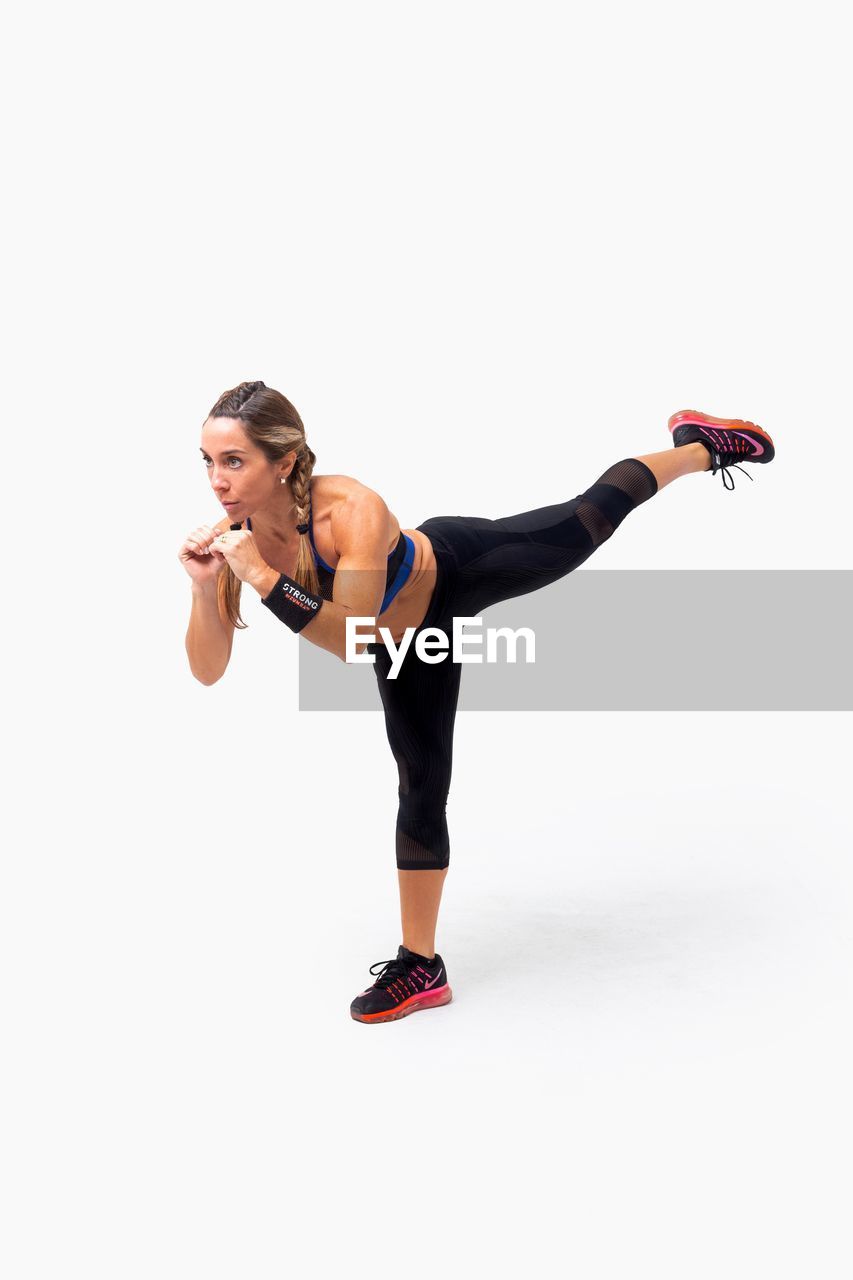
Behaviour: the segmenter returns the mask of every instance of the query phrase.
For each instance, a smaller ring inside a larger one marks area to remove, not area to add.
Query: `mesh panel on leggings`
[[[638,459],[629,458],[612,465],[585,494],[580,496],[575,514],[583,525],[596,548],[608,539],[629,512],[655,494],[657,490],[657,482],[651,470]]]
[[[438,850],[429,850],[409,835],[398,828],[396,832],[396,861],[398,869],[442,869],[449,864],[449,852]]]
[[[606,518],[599,507],[587,502],[579,502],[575,513],[592,540],[594,547],[598,547],[613,534],[613,526]]]
[[[638,505],[657,493],[657,483],[653,472],[637,458],[629,458],[613,465],[601,476],[598,483],[612,485],[624,491],[632,500],[632,506]]]

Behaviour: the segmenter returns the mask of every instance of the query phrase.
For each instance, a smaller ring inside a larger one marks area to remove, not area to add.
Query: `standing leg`
[[[448,868],[440,870],[398,870],[403,946],[416,953],[431,958],[435,955],[435,932],[443,887]]]
[[[351,1001],[351,1018],[363,1023],[392,1021],[419,1010],[447,1004],[453,997],[443,959],[435,950],[435,932],[438,912],[449,861],[449,839],[445,812],[451,776],[453,733],[460,682],[460,665],[446,661],[436,664],[424,663],[408,654],[394,680],[390,678],[391,659],[385,645],[370,645],[385,718],[386,731],[399,773],[396,851],[400,893],[403,940],[396,957],[370,967],[371,974],[380,969],[374,983]]]
[[[395,680],[389,679],[390,657],[385,646],[375,646],[375,671],[385,714],[386,732],[399,772],[396,850],[404,947],[428,958],[435,954],[435,929],[450,852],[446,807],[451,778],[453,735],[462,667],[447,660],[436,665],[424,664],[409,654]]]

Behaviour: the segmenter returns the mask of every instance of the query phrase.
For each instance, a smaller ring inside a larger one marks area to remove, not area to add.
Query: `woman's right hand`
[[[186,538],[179,552],[179,559],[194,582],[200,585],[208,585],[214,583],[227,562],[223,556],[211,547],[218,535],[217,531],[206,525],[202,525],[196,529]]]

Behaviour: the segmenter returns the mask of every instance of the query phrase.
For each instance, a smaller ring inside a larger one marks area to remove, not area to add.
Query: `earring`
[[[286,482],[286,477],[281,477],[280,482],[281,484],[285,484]]]

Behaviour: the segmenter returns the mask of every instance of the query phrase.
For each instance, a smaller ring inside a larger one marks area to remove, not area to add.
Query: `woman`
[[[633,509],[674,480],[691,472],[720,470],[726,487],[735,487],[727,468],[744,461],[766,463],[774,458],[773,440],[756,425],[683,410],[668,420],[675,449],[616,462],[586,492],[559,504],[497,520],[441,516],[404,531],[379,495],[350,476],[313,474],[315,459],[296,408],[282,395],[258,381],[243,383],[219,397],[202,428],[201,450],[213,490],[227,513],[216,526],[200,525],[185,541],[178,556],[192,580],[192,611],[185,643],[192,673],[206,685],[219,680],[228,665],[235,628],[245,628],[238,612],[242,583],[250,585],[269,609],[292,630],[344,660],[347,616],[375,617],[398,645],[406,628],[437,627],[451,635],[453,616],[477,616],[488,606],[550,585],[585,561]],[[395,958],[370,967],[380,970],[375,982],[351,1003],[351,1017],[364,1022],[383,1022],[450,1001],[452,995],[442,957],[434,952],[435,928],[450,853],[445,811],[451,775],[453,734],[461,667],[448,659],[432,664],[420,661],[413,642],[395,679],[388,679],[392,660],[384,643],[370,644],[389,741],[399,772],[396,845],[403,941]]]

